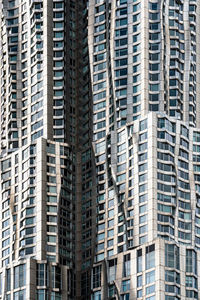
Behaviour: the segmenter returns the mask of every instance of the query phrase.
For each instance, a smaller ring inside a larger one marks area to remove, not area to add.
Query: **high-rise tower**
[[[95,159],[97,186],[95,198],[96,204],[96,237],[94,261],[92,275],[92,299],[144,299],[148,300],[161,299],[169,300],[180,299],[200,299],[198,290],[200,269],[199,228],[199,137],[200,131],[199,82],[199,14],[200,6],[198,1],[116,0],[118,1],[90,0],[89,4],[88,17],[88,36],[93,102],[93,147],[95,154]]]
[[[199,299],[200,275],[200,68],[200,2],[192,0],[81,0],[0,0],[0,104],[1,108],[0,135],[0,209],[0,299],[19,300],[82,300],[133,299],[158,300]]]
[[[1,169],[0,174],[1,185],[0,202],[1,213],[0,226],[0,299],[75,299],[75,265],[76,257],[75,248],[76,240],[79,236],[76,224],[80,218],[75,213],[79,203],[81,182],[79,170],[83,166],[79,161],[83,152],[87,164],[89,158],[86,153],[90,147],[89,141],[89,113],[87,79],[88,69],[83,70],[88,61],[84,58],[83,43],[83,27],[88,25],[84,20],[85,8],[86,4],[75,1],[23,0],[1,0],[0,5],[0,83],[1,87],[0,158]]]

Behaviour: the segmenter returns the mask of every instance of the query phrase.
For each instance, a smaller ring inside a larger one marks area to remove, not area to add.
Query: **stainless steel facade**
[[[78,4],[74,1],[24,1],[13,0],[9,1],[0,1],[0,47],[1,109],[0,136],[1,150],[0,165],[1,193],[0,197],[1,217],[0,233],[1,237],[0,274],[0,299],[75,299],[75,243],[76,239],[75,230],[75,173],[77,173],[75,153],[82,152],[82,143],[77,151],[77,133],[83,124],[79,115],[79,108],[83,103],[82,89],[77,88],[82,77],[76,75],[82,65],[81,59],[83,54],[77,59],[79,49],[76,42],[78,35],[83,36],[77,29],[82,21],[84,4]],[[83,135],[81,140],[86,143],[88,138]],[[79,23],[76,21],[80,13]]]
[[[165,0],[91,0],[87,1],[63,0],[1,0],[0,5],[0,79],[1,97],[0,146],[1,182],[0,205],[1,210],[0,225],[0,299],[15,300],[33,299],[44,300],[77,299],[100,300],[113,299],[128,300],[135,299],[156,300],[199,299],[200,273],[200,128],[199,115],[200,77],[200,49],[200,5],[198,1]]]
[[[96,230],[96,241],[92,279],[92,299],[152,299],[199,299],[198,289],[199,283],[198,206],[198,156],[196,152],[199,121],[199,3],[191,1],[131,1],[127,0],[109,1],[89,1],[88,20],[88,38],[93,101],[93,142],[94,146],[97,184],[96,197],[97,207]]]

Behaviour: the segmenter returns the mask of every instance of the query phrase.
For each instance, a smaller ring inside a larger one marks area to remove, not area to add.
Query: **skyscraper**
[[[0,0],[0,74],[1,96],[0,149],[1,179],[0,206],[1,210],[0,225],[0,299],[15,300],[35,299],[42,300],[88,299],[97,300],[115,299],[128,300],[135,299],[156,300],[199,299],[200,273],[200,97],[200,34],[200,5],[198,1],[169,0],[165,1],[148,0]]]
[[[144,299],[148,300],[159,299],[171,300],[178,299],[199,299],[199,261],[200,257],[199,246],[199,136],[200,132],[199,125],[200,116],[199,101],[199,1],[161,1],[119,0],[117,1],[89,1],[88,20],[88,36],[93,102],[93,143],[94,147],[97,184],[96,198],[97,206],[95,254],[92,275],[92,299]]]
[[[77,200],[76,191],[80,187],[77,162],[83,150],[89,147],[89,136],[87,96],[88,90],[84,91],[85,80],[81,73],[86,63],[83,59],[82,44],[83,32],[78,29],[84,29],[84,4],[76,1],[22,0],[1,0],[0,5],[0,45],[1,111],[0,140],[1,188],[0,203],[1,210],[0,241],[0,299],[75,299],[75,265],[76,255],[75,251],[76,235],[75,213]]]

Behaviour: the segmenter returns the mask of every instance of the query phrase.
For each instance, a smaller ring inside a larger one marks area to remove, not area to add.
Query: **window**
[[[142,272],[142,249],[139,249],[137,252],[137,270],[138,274],[140,272]]]
[[[141,214],[146,212],[147,210],[147,205],[143,205],[139,207],[139,213]],[[142,176],[143,176],[143,175],[142,174]]]
[[[130,280],[125,280],[123,281],[122,282],[122,291],[125,292],[129,290],[130,290]]]
[[[18,300],[18,299],[22,300],[26,300],[26,290],[20,290],[22,291],[15,292],[14,295],[14,300]]]
[[[151,272],[146,273],[146,284],[149,284],[154,282],[155,280],[155,271],[151,271]]]
[[[114,230],[112,229],[110,230],[108,230],[108,237],[112,237],[114,234]]]
[[[96,145],[96,151],[97,153],[105,151],[105,147],[106,145],[104,141],[102,142],[101,142],[97,144]]]
[[[130,300],[130,296],[129,293],[127,294],[125,294],[120,297],[120,300]]]
[[[196,291],[190,290],[186,290],[186,297],[189,298],[194,299],[198,299],[198,293]]]
[[[123,19],[116,20],[116,27],[118,27],[122,26],[127,25],[127,18],[123,18]]]
[[[155,267],[155,245],[154,244],[147,247],[146,248],[146,270],[151,268]]]
[[[117,37],[125,35],[127,35],[127,28],[121,28],[123,29],[119,29],[115,31],[115,36]]]
[[[165,265],[168,267],[175,268],[179,269],[179,249],[176,245],[172,244],[166,244],[165,247]]]
[[[108,239],[107,246],[108,248],[113,246],[113,239],[109,240]]]
[[[180,284],[180,274],[174,271],[166,270],[165,273],[165,280],[169,282],[175,282],[179,284]]]
[[[124,256],[124,263],[123,267],[124,277],[128,276],[130,275],[131,267],[130,258],[130,254],[128,254]]]
[[[117,16],[126,15],[127,13],[127,8],[122,8],[117,11]]]
[[[46,265],[44,264],[37,264],[37,285],[40,286],[45,286],[46,284]]]
[[[101,287],[101,265],[94,267],[93,270],[93,288],[96,288]]]
[[[127,59],[117,59],[119,60],[115,60],[115,66],[118,67],[122,66],[127,65]]]
[[[137,291],[137,298],[141,298],[142,296],[142,289],[141,289]]]
[[[127,0],[120,0],[120,5],[127,4]]]
[[[109,297],[112,298],[116,292],[115,289],[115,285],[111,285],[107,288],[109,289],[108,294]]]
[[[155,292],[155,285],[152,285],[146,288],[146,295],[150,294]]]
[[[147,119],[143,119],[145,120],[140,121],[140,131],[142,131],[146,129],[147,129]]]
[[[141,287],[142,285],[142,275],[138,276],[137,277],[137,287]]]
[[[191,276],[186,276],[186,287],[189,287],[197,289],[197,279],[195,277]]]
[[[22,287],[26,285],[26,265],[24,264],[22,265],[16,266],[14,269],[14,288],[17,288]]]
[[[101,300],[101,291],[96,291],[98,292],[94,292],[94,294],[92,296],[92,300]]]
[[[38,290],[37,293],[37,300],[42,300],[46,299],[46,291],[42,289],[40,290]]]
[[[140,226],[139,229],[139,234],[143,234],[147,232],[148,226],[146,225],[142,226]]]
[[[117,259],[112,259],[114,260],[109,260],[108,263],[108,268],[109,266],[108,273],[108,282],[110,282],[114,280],[115,280],[116,274]]]
[[[147,215],[142,215],[144,216],[139,217],[139,223],[141,224],[147,222]]]
[[[195,251],[193,250],[187,249],[186,252],[186,272],[188,272],[192,273],[197,274],[197,255]]]
[[[140,10],[141,6],[141,3],[140,3],[133,5],[133,12],[135,12],[139,10]]]

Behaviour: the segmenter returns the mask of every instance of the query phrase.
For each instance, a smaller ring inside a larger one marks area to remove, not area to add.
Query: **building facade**
[[[38,139],[36,143],[25,146],[4,157],[1,158],[1,208],[2,212],[1,225],[1,295],[2,299],[47,299],[48,296],[54,299],[61,299],[61,295],[66,300],[71,294],[71,287],[68,282],[69,278],[73,277],[72,271],[74,267],[74,244],[75,236],[74,223],[72,213],[73,194],[72,190],[73,172],[73,163],[72,152],[68,145],[50,141],[45,139]]]
[[[198,202],[198,150],[199,114],[199,3],[191,1],[134,1],[130,0],[108,1],[94,1],[90,0],[88,12],[88,40],[93,101],[93,145],[95,160],[97,184],[96,191],[96,228],[96,239],[94,261],[91,281],[92,299],[144,299],[149,300],[200,299],[198,289],[199,285]]]
[[[198,289],[199,283],[199,236],[198,231],[199,217],[198,213],[199,209],[199,183],[198,143],[199,129],[187,126],[181,121],[168,117],[164,114],[151,112],[143,118],[121,128],[112,134],[109,141],[101,141],[96,144],[96,159],[104,155],[110,160],[109,169],[105,163],[105,171],[102,167],[104,162],[98,163],[97,167],[102,169],[97,176],[103,178],[109,174],[113,184],[98,192],[98,218],[96,226],[97,233],[96,248],[92,278],[93,299],[141,299],[199,299]],[[101,184],[105,184],[102,179]]]
[[[200,69],[200,5],[198,1],[165,0],[88,0],[0,0],[0,86],[1,90],[0,153],[0,178],[1,182],[0,199],[0,300],[73,300],[103,300],[112,299],[129,300],[133,299],[154,300],[200,299],[200,117]]]
[[[77,255],[81,250],[80,239],[76,223],[80,223],[79,203],[81,198],[82,172],[85,177],[83,184],[87,185],[87,173],[91,167],[90,158],[90,116],[89,91],[87,87],[89,70],[87,66],[87,16],[86,3],[74,1],[24,0],[1,0],[0,5],[0,56],[1,100],[0,145],[1,183],[0,252],[0,299],[41,299],[75,299],[76,290],[75,279]]]

